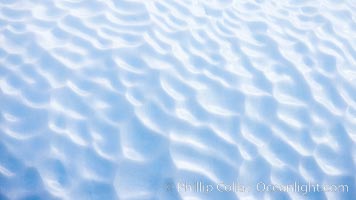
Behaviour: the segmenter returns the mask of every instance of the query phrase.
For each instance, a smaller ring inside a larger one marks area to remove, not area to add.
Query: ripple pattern
[[[0,199],[244,199],[351,199],[356,196],[356,5],[354,0],[333,1],[329,0],[296,1],[234,0],[64,0],[1,0],[0,5]],[[321,184],[348,184],[348,193],[317,192],[305,195],[294,192],[179,192],[176,188],[166,191],[166,185],[197,181],[212,184],[239,182],[247,185],[262,182],[278,184],[315,182]]]

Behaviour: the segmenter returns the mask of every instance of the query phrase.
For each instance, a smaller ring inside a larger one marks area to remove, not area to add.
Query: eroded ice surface
[[[288,0],[276,1],[187,0],[0,0],[0,199],[225,199],[355,199],[356,150],[356,4],[354,0],[344,1],[322,0],[316,1]],[[349,185],[349,192],[310,192],[304,195],[299,192],[259,192],[253,187],[259,182],[270,184],[312,183]],[[251,187],[249,192],[218,192],[182,191],[181,183],[193,184],[198,181],[206,185],[239,183]]]

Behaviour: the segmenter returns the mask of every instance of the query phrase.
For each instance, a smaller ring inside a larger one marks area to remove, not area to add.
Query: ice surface
[[[22,0],[0,0],[0,199],[204,199],[356,199],[356,1],[311,0],[254,0]],[[348,185],[348,191],[258,191],[257,183],[282,186],[292,184]],[[245,191],[218,191],[222,183],[229,185],[235,183],[250,189]],[[213,191],[201,191],[194,187],[195,183],[205,186],[213,185]],[[184,189],[183,185],[192,187],[192,191]]]

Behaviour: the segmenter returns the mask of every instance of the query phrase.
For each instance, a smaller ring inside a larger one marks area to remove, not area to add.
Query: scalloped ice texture
[[[26,0],[1,0],[0,5],[0,199],[236,199],[352,199],[356,194],[356,5],[354,0],[333,1],[265,0],[208,0]],[[317,183],[347,185],[349,192],[336,192],[260,191],[255,187],[258,182],[274,185]],[[221,183],[228,184],[237,183],[250,189],[247,191],[218,191],[215,186]],[[210,192],[183,190],[183,185],[193,187],[196,182],[215,188]]]

